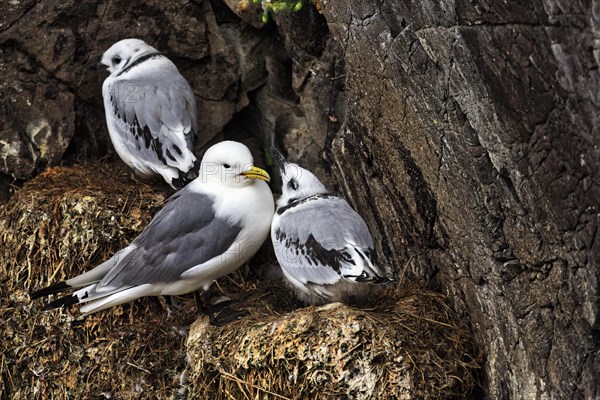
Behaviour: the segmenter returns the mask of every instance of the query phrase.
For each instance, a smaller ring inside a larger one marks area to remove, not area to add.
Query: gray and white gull
[[[309,171],[285,159],[279,151],[272,149],[279,164],[282,181],[281,197],[277,201],[277,207],[271,227],[271,236],[276,256],[284,275],[298,298],[308,304],[322,304],[339,301],[347,303],[362,302],[372,291],[374,284],[393,282],[376,264],[373,239],[364,220],[344,199],[327,191],[324,185]]]
[[[94,68],[106,68],[111,74],[105,80],[102,87],[107,126],[115,150],[122,160],[142,179],[161,175],[166,182],[174,188],[178,190],[198,175],[199,163],[194,154],[194,147],[197,131],[197,109],[194,95],[189,84],[170,60],[153,47],[138,39],[124,39],[114,44],[104,53],[100,62],[93,65]]]
[[[270,177],[265,171],[253,165],[252,155],[246,146],[238,142],[226,141],[216,144],[207,150],[202,160],[199,177],[171,197],[139,236],[133,242],[106,261],[89,271],[31,294],[32,299],[71,289],[77,289],[70,295],[58,299],[48,304],[46,310],[81,303],[81,313],[85,315],[146,296],[169,295],[180,295],[201,289],[207,291],[213,281],[232,272],[249,260],[261,246],[268,235],[274,210],[273,196],[266,182]]]

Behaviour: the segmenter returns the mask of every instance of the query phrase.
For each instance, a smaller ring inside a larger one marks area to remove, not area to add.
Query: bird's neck
[[[126,64],[122,70],[117,73],[117,76],[120,76],[125,73],[129,71],[133,68],[148,60],[155,58],[160,58],[164,57],[161,53],[156,50],[150,50],[150,51],[141,55],[134,59],[130,60],[128,64]]]
[[[293,208],[298,206],[307,202],[313,201],[321,199],[326,199],[330,198],[337,197],[334,193],[324,192],[323,193],[319,193],[299,198],[292,198],[288,199],[283,202],[282,203],[281,198],[278,202],[277,214],[280,215],[286,211]]]

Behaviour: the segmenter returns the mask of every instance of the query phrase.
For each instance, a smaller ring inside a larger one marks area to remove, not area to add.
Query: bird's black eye
[[[113,66],[114,65],[119,64],[121,62],[121,58],[118,56],[114,56],[112,59]]]
[[[289,189],[294,190],[294,191],[298,189],[298,183],[295,179],[291,179],[288,183],[287,185]]]
[[[223,164],[224,168],[228,169],[231,168],[231,165],[230,165],[226,163]]]

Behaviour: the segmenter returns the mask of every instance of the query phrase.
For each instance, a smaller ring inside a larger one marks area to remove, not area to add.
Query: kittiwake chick
[[[118,155],[142,179],[161,175],[166,182],[174,188],[178,190],[198,175],[199,162],[194,154],[194,147],[197,131],[197,109],[194,95],[189,84],[170,60],[153,47],[138,39],[124,39],[114,44],[104,53],[100,62],[93,65],[94,68],[106,68],[111,73],[105,80],[102,87],[107,126],[112,143]]]
[[[273,149],[281,170],[282,187],[271,229],[271,236],[277,259],[287,280],[298,298],[308,304],[321,304],[339,301],[348,303],[362,301],[371,293],[372,283],[384,283],[393,281],[377,265],[375,257],[374,242],[366,224],[359,214],[342,198],[327,191],[324,185],[309,171],[285,160],[277,150]]]

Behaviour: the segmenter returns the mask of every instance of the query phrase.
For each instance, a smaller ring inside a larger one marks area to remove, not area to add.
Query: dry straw
[[[476,368],[468,332],[440,295],[416,288],[391,290],[375,300],[376,308],[352,308],[341,305],[300,308],[276,280],[257,280],[265,266],[274,264],[272,253],[264,249],[251,265],[220,281],[217,291],[237,301],[223,310],[222,317],[232,309],[246,311],[244,318],[219,327],[210,326],[205,317],[197,318],[192,301],[185,301],[169,315],[162,301],[145,299],[78,319],[77,308],[42,312],[43,301],[29,302],[28,292],[87,270],[116,252],[140,233],[169,195],[129,179],[127,170],[96,164],[83,167],[50,169],[20,189],[9,202],[0,206],[0,322],[3,334],[0,340],[0,398],[18,399],[177,398],[220,399],[269,399],[466,398],[473,391]]]

